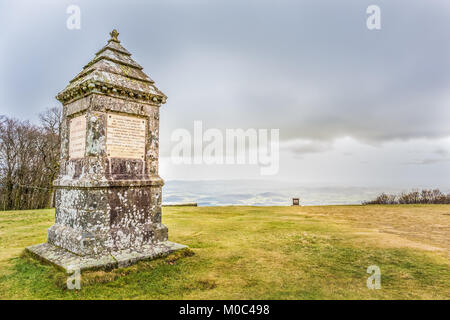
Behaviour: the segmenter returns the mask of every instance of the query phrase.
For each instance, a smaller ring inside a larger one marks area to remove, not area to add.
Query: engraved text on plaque
[[[71,159],[76,158],[83,158],[85,154],[86,136],[86,119],[85,115],[74,117],[74,118],[70,120],[69,145],[69,156]]]
[[[133,116],[128,116],[113,114],[108,114],[107,127],[107,133],[106,144],[108,157],[116,158],[139,159],[144,159],[145,155],[146,120],[145,119]]]

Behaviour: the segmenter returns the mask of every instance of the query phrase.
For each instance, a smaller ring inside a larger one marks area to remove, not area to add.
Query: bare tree
[[[51,108],[40,115],[41,125],[37,126],[25,121],[21,121],[3,116],[0,117],[0,197],[2,209],[28,209],[49,207],[52,203],[52,182],[55,178],[59,168],[60,133],[61,113],[58,108]]]
[[[48,200],[49,201],[48,205],[53,207],[54,201],[54,195],[52,183],[56,176],[59,170],[59,160],[61,140],[61,127],[62,115],[61,108],[53,107],[40,114],[40,117],[42,129],[43,141],[41,145],[40,150],[45,169],[48,175],[47,184],[50,196]]]

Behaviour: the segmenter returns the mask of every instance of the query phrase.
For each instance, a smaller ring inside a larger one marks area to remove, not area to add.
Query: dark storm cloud
[[[29,118],[45,108],[58,104],[53,98],[81,69],[105,43],[110,29],[117,27],[123,44],[169,97],[161,118],[161,139],[168,139],[172,130],[180,127],[192,129],[193,120],[203,120],[204,127],[231,128],[279,128],[282,140],[307,139],[318,141],[318,146],[292,147],[300,153],[325,150],[335,138],[349,136],[373,144],[392,140],[425,137],[430,139],[450,135],[449,119],[450,87],[450,6],[443,1],[381,1],[331,1],[165,1],[12,1],[1,9],[1,44],[0,113]],[[368,31],[365,25],[366,9],[369,4],[378,4],[382,11],[382,31]],[[79,4],[82,16],[81,31],[71,31],[66,28],[66,9],[69,4]]]

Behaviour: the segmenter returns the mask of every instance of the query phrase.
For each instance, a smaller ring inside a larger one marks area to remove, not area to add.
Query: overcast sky
[[[434,0],[390,0],[232,1],[180,0],[124,1],[40,1],[2,0],[0,6],[0,114],[37,121],[37,114],[45,109],[59,104],[54,98],[108,40],[110,30],[119,29],[121,42],[169,99],[161,110],[161,177],[168,179],[257,179],[292,180],[313,184],[330,183],[340,185],[423,187],[428,186],[450,187],[450,2]],[[193,120],[202,120],[204,128],[253,128],[280,129],[280,171],[276,176],[261,177],[259,167],[252,165],[175,165],[170,161],[171,133],[178,128],[193,130]],[[371,31],[366,28],[366,8],[373,3],[381,8],[381,30]],[[72,3],[81,8],[81,30],[70,30],[66,28],[67,8]]]

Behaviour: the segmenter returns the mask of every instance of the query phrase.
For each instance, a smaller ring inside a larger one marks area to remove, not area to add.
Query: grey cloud
[[[439,148],[435,150],[434,153],[439,154],[437,155],[443,156],[443,157],[448,155],[450,153],[449,150],[441,148]]]
[[[66,7],[74,1],[13,1],[2,9],[0,65],[0,113],[25,118],[34,117],[45,108],[57,105],[54,97],[82,68],[104,44],[112,27],[118,28],[124,45],[169,98],[162,110],[161,121],[162,154],[168,154],[170,132],[179,127],[191,129],[194,120],[203,120],[205,127],[228,128],[279,128],[282,141],[309,139],[326,144],[339,137],[351,136],[371,144],[394,140],[424,137],[432,139],[450,135],[449,119],[450,53],[450,7],[448,3],[435,1],[424,6],[423,1],[400,0],[380,3],[382,11],[382,31],[367,31],[365,9],[374,1],[312,1],[150,1],[77,1],[82,13],[81,31],[66,30]],[[300,148],[296,152],[317,152],[325,149],[320,145]]]
[[[329,141],[291,141],[284,143],[281,147],[282,149],[290,151],[297,155],[304,155],[314,153],[319,153],[329,151],[333,148],[333,143]]]
[[[433,164],[450,162],[450,157],[448,158],[428,158],[419,160],[409,161],[411,162],[406,162],[403,164],[410,165],[429,165]]]

